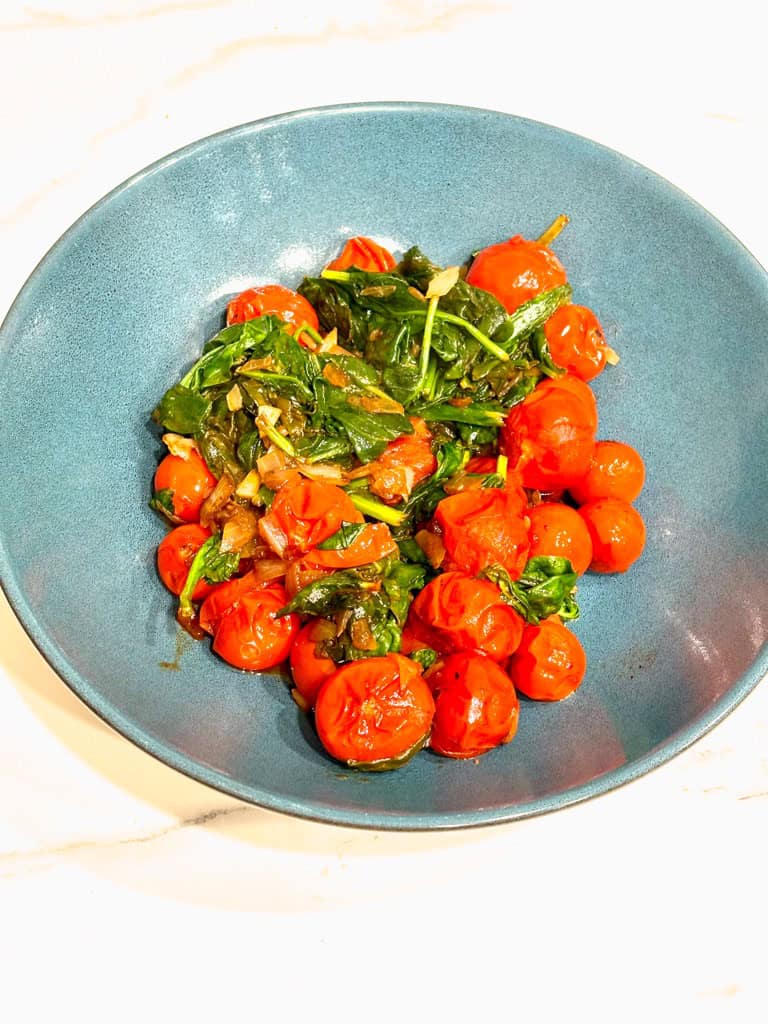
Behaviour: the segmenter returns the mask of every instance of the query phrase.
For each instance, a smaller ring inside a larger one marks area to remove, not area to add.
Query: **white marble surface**
[[[765,952],[768,791],[768,688],[761,686],[721,726],[667,766],[615,793],[540,820],[443,836],[375,834],[305,823],[240,804],[176,774],[124,742],[80,704],[41,659],[2,600],[0,609],[0,1013],[3,1020],[186,1020],[252,1017],[382,1020],[524,1014],[529,1022],[588,1015],[593,1020],[765,1021],[768,1011]],[[575,130],[625,152],[668,177],[705,205],[768,264],[768,208],[764,201],[768,120],[759,3],[644,4],[631,11],[618,3],[358,2],[260,4],[220,0],[49,0],[40,6],[7,0],[0,7],[0,88],[4,145],[0,197],[0,312],[7,307],[40,255],[88,205],[131,172],[188,141],[233,124],[316,103],[395,98],[448,101],[508,110]]]

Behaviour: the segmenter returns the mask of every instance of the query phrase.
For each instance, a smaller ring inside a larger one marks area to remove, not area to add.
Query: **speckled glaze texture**
[[[381,104],[300,112],[233,129],[166,158],[116,189],[75,224],[37,267],[2,326],[0,552],[3,586],[33,640],[70,686],[105,719],[149,752],[201,781],[264,806],[323,820],[382,828],[440,828],[489,823],[548,811],[610,789],[662,763],[720,720],[763,677],[768,616],[766,412],[768,285],[762,268],[718,222],[667,182],[610,150],[550,127],[492,112],[426,105]],[[160,445],[147,417],[157,399],[220,324],[226,299],[249,283],[277,280],[290,285],[328,260],[352,233],[372,234],[397,251],[416,243],[441,262],[461,262],[472,249],[518,232],[533,237],[563,210],[573,221],[556,245],[579,301],[596,309],[623,361],[598,378],[600,437],[625,439],[644,453],[649,479],[637,505],[648,525],[647,552],[625,577],[586,577],[579,589],[582,617],[575,627],[589,655],[588,677],[579,692],[561,705],[524,702],[515,742],[467,764],[424,754],[399,773],[360,776],[328,761],[280,675],[253,676],[227,668],[204,643],[186,645],[177,671],[160,666],[175,659],[177,636],[171,600],[156,577],[153,552],[165,529],[146,503]]]

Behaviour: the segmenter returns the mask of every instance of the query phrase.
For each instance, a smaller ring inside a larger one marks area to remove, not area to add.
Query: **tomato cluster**
[[[477,455],[468,462],[438,505],[419,542],[437,573],[411,603],[399,651],[338,664],[332,657],[345,617],[307,618],[280,612],[299,589],[331,572],[358,568],[399,554],[395,539],[385,522],[368,522],[341,487],[293,472],[276,488],[270,507],[258,517],[253,557],[243,558],[238,574],[222,583],[197,582],[190,597],[198,606],[197,627],[212,637],[213,651],[233,666],[255,672],[271,668],[288,659],[298,704],[314,714],[319,739],[332,757],[353,766],[379,770],[399,766],[425,745],[448,758],[474,758],[512,739],[517,731],[520,693],[532,700],[559,701],[573,693],[584,679],[587,658],[577,638],[557,616],[524,619],[495,583],[480,575],[491,566],[502,568],[514,583],[532,559],[567,559],[575,574],[625,572],[641,554],[645,541],[645,523],[632,505],[642,489],[645,469],[640,455],[624,442],[598,439],[598,408],[589,383],[614,359],[596,315],[587,307],[566,303],[544,324],[544,335],[555,370],[507,414],[497,445],[506,471],[500,482],[496,455]],[[218,482],[193,444],[162,459],[154,478],[156,499],[175,526],[158,546],[157,563],[162,582],[175,594],[181,594],[196,555],[212,535],[205,504],[216,496]],[[510,313],[545,291],[567,283],[565,268],[547,246],[517,236],[479,252],[468,271],[466,281],[493,294]],[[413,432],[390,443],[378,458],[353,472],[385,506],[399,505],[437,469],[436,444],[425,421],[412,417]],[[227,323],[237,323],[268,313],[281,318],[291,332],[318,332],[317,314],[305,298],[280,285],[251,287],[228,304]],[[379,244],[361,235],[348,241],[329,269],[393,270],[395,258]],[[349,542],[337,548],[323,543],[349,524]],[[421,653],[437,659],[423,672]]]

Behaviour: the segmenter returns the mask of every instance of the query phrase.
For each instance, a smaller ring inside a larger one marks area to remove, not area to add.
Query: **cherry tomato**
[[[294,333],[303,323],[317,331],[320,323],[314,309],[307,300],[296,292],[281,285],[271,284],[248,289],[229,302],[227,312],[227,325],[236,324],[267,314],[273,314],[284,321],[288,333]]]
[[[513,312],[524,302],[542,293],[567,282],[567,276],[564,267],[550,249],[516,235],[507,241],[492,245],[482,250],[475,258],[466,276],[467,283],[491,293],[502,303],[509,313]]]
[[[336,270],[344,270],[354,266],[360,270],[371,272],[378,272],[389,271],[395,267],[395,259],[388,250],[366,236],[356,236],[347,241],[340,255],[328,264],[327,269]]]
[[[638,512],[627,502],[614,498],[602,498],[582,506],[579,511],[591,535],[593,547],[593,558],[589,569],[602,573],[624,572],[640,557],[645,545],[646,533],[644,521]]]
[[[563,699],[576,690],[583,680],[586,670],[586,655],[577,637],[554,617],[543,621],[537,626],[529,625],[525,627],[520,645],[508,664],[508,670],[518,690],[529,698],[545,701],[555,701]]]
[[[200,511],[204,501],[213,490],[216,484],[216,479],[210,472],[203,458],[195,452],[191,452],[188,457],[169,454],[162,459],[155,473],[154,482],[154,491],[170,490],[174,518],[180,522],[195,522],[199,519]]]
[[[395,767],[421,746],[429,733],[435,709],[432,693],[423,678],[418,664],[399,654],[389,654],[382,657],[373,657],[351,662],[340,668],[323,683],[316,700],[315,720],[320,741],[332,757],[348,764],[364,767]]]
[[[285,586],[289,599],[293,598],[298,592],[310,583],[329,574],[330,570],[311,565],[303,557],[295,559],[291,562],[285,577]]]
[[[299,632],[291,648],[290,655],[290,666],[294,684],[310,709],[314,706],[320,688],[327,678],[336,672],[338,665],[330,658],[322,654],[319,646],[322,642],[330,640],[336,635],[337,629],[334,623],[321,618],[316,618],[309,621]]]
[[[387,503],[396,503],[408,497],[415,486],[424,479],[434,473],[437,467],[437,461],[431,450],[431,435],[425,422],[414,416],[410,421],[414,427],[414,434],[404,435],[389,443],[383,453],[368,466],[371,471],[369,479],[371,491]]]
[[[616,441],[597,441],[592,459],[586,474],[568,489],[576,503],[583,504],[603,498],[618,498],[630,503],[637,498],[643,487],[645,476],[645,466],[640,454],[628,444]]]
[[[307,479],[302,479],[294,483],[286,483],[276,492],[270,509],[259,522],[259,530],[264,540],[280,558],[304,554],[336,532],[343,523],[363,523],[363,517],[344,491],[334,485]]]
[[[431,749],[444,756],[460,759],[480,756],[500,744],[509,742],[516,733],[519,714],[519,704],[513,681],[496,663],[481,653],[463,652],[451,655],[434,667],[426,677],[435,697],[436,710],[429,744]]]
[[[575,509],[560,503],[545,502],[529,509],[528,514],[530,522],[529,535],[531,544],[529,557],[544,556],[564,557],[570,561],[574,571],[580,575],[586,571],[592,560],[592,541],[583,519]]]
[[[493,563],[500,563],[515,579],[521,574],[527,560],[529,547],[527,522],[523,517],[523,506],[517,490],[487,489],[463,491],[443,499],[437,506],[435,520],[441,530],[447,557],[443,568],[459,570],[473,576]]]
[[[224,615],[237,604],[245,593],[258,589],[264,585],[257,578],[255,573],[251,571],[240,577],[233,578],[219,585],[206,597],[201,606],[199,614],[199,625],[207,633],[214,635]]]
[[[367,523],[356,537],[347,547],[333,550],[322,550],[314,548],[307,553],[304,559],[305,565],[331,569],[342,569],[359,567],[398,553],[398,549],[389,529],[384,523]]]
[[[213,650],[230,664],[238,668],[254,671],[261,671],[275,666],[288,657],[293,640],[300,627],[299,616],[292,614],[277,619],[276,614],[289,601],[284,589],[279,583],[244,592],[238,600],[221,618],[214,636]]]
[[[545,380],[522,402],[510,410],[502,432],[501,442],[513,467],[521,474],[523,487],[545,491],[555,491],[572,485],[587,473],[594,452],[597,423],[596,401],[588,385],[576,378],[567,375],[561,378]]]
[[[551,356],[554,363],[585,382],[593,379],[604,369],[608,352],[602,328],[599,321],[593,311],[581,305],[567,304],[559,308],[544,325],[544,330],[549,346]]]
[[[497,461],[493,456],[474,456],[468,460],[463,471],[468,474],[476,474],[487,475],[495,473]]]
[[[195,556],[202,545],[211,535],[211,531],[198,524],[184,524],[170,531],[157,548],[157,565],[159,574],[165,586],[176,595],[181,594],[188,575],[189,569]],[[192,597],[193,601],[200,601],[215,588],[204,580],[200,580],[193,590]]]
[[[509,657],[518,646],[523,629],[523,620],[512,607],[504,603],[496,586],[489,581],[474,578],[459,572],[446,572],[436,577],[417,595],[410,608],[408,623],[415,638],[425,637],[433,641],[427,645],[444,654],[460,651],[479,650],[497,662]],[[429,632],[425,633],[420,627],[427,627]]]

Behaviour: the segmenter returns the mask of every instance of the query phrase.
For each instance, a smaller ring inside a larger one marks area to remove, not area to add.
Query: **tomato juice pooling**
[[[259,674],[286,663],[298,706],[310,713],[326,753],[349,768],[381,771],[401,767],[420,751],[459,760],[483,755],[514,738],[519,723],[518,690],[532,700],[559,701],[576,692],[586,675],[586,655],[567,623],[580,613],[574,595],[580,574],[624,572],[642,555],[646,527],[634,504],[644,484],[643,457],[624,441],[599,438],[596,400],[588,382],[617,362],[594,311],[574,301],[574,287],[551,245],[568,219],[561,215],[537,240],[515,236],[477,252],[465,268],[436,266],[415,246],[397,258],[373,237],[354,236],[316,277],[288,284],[257,281],[227,304],[225,328],[207,342],[197,361],[165,392],[153,414],[167,451],[156,469],[151,504],[171,528],[157,548],[158,575],[178,601],[177,620],[195,636],[210,636],[213,655],[252,676],[254,686],[273,685]]]

